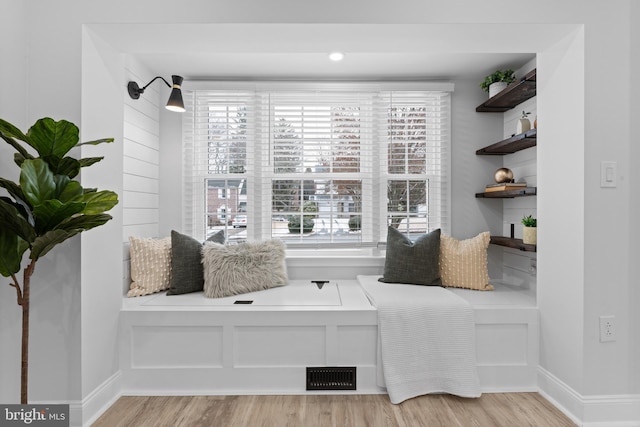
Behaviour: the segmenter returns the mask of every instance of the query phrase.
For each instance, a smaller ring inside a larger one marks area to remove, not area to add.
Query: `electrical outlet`
[[[607,316],[600,316],[599,320],[600,324],[600,342],[609,342],[617,340],[616,339],[615,318],[612,314]]]

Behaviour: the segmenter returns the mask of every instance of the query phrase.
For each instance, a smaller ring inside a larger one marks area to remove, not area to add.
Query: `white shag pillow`
[[[171,237],[159,239],[133,237],[129,237],[130,246],[131,284],[127,296],[132,297],[147,295],[165,290],[170,287],[171,275]]]
[[[487,264],[487,251],[490,240],[490,232],[483,232],[475,237],[464,240],[458,240],[450,236],[442,234],[440,244],[440,274],[443,286],[450,287],[464,288],[476,290],[492,290],[495,288],[489,283],[489,279]]]
[[[211,298],[216,298],[263,290],[275,287],[286,285],[288,280],[285,262],[285,245],[281,240],[274,239],[260,242],[251,242],[234,245],[225,245],[206,242],[203,247],[204,295]]]

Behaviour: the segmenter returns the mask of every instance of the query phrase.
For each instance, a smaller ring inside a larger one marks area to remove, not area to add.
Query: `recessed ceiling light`
[[[329,59],[333,61],[340,61],[344,59],[344,53],[340,52],[334,52],[329,54]]]

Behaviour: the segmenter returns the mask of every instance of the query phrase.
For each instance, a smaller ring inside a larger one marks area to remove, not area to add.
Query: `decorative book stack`
[[[516,183],[505,183],[491,184],[486,186],[485,191],[486,192],[504,191],[522,189],[526,188],[527,184],[523,182],[518,182]]]

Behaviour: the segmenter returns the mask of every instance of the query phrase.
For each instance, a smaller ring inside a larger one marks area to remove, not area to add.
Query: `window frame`
[[[242,213],[248,217],[247,240],[251,241],[271,238],[271,190],[266,195],[263,190],[273,179],[277,179],[272,166],[264,168],[258,173],[252,170],[250,165],[258,165],[271,155],[272,161],[272,134],[268,134],[268,144],[259,143],[265,139],[260,137],[272,124],[258,110],[264,101],[261,97],[263,93],[280,91],[297,92],[329,91],[346,92],[368,92],[419,91],[444,93],[443,97],[448,97],[446,104],[444,131],[446,135],[441,141],[444,154],[440,157],[441,167],[439,196],[428,201],[433,206],[438,206],[442,220],[440,228],[446,233],[450,232],[451,209],[450,177],[451,127],[451,93],[455,89],[452,82],[411,82],[343,83],[277,82],[195,82],[185,94],[187,109],[183,122],[184,165],[183,212],[183,230],[199,238],[207,234],[206,220],[201,221],[203,225],[198,226],[197,178],[189,177],[195,157],[194,150],[195,138],[188,126],[193,126],[193,103],[201,91],[221,91],[232,90],[255,94],[252,101],[255,122],[247,139],[247,166],[242,174],[232,173],[212,175],[209,179],[230,180],[245,179],[247,190],[247,206]],[[421,176],[429,185],[429,174],[391,174],[385,166],[389,144],[378,144],[378,150],[372,150],[372,165],[378,164],[383,168],[369,177],[363,178],[363,194],[362,217],[369,216],[371,222],[360,242],[322,244],[318,243],[287,243],[290,247],[298,249],[314,248],[363,247],[377,246],[386,240],[387,217],[386,186],[388,180],[414,180]],[[314,174],[312,179],[356,179],[353,175],[336,173]],[[375,138],[380,138],[379,130],[371,135],[373,139],[365,143],[375,147]],[[310,178],[303,173],[291,174],[290,179]],[[373,128],[383,126],[382,122],[372,123]],[[192,195],[191,204],[185,195]],[[365,184],[364,179],[374,180]],[[271,117],[271,105],[267,116]],[[433,193],[427,190],[428,198]]]

